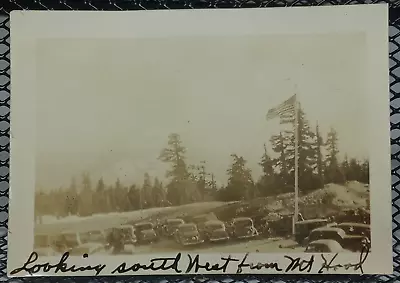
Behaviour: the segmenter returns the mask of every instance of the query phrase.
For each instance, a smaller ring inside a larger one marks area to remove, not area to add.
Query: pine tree
[[[125,195],[124,197],[123,187],[121,183],[119,178],[117,178],[116,182],[113,189],[114,194],[115,206],[115,211],[120,212],[124,211],[123,210],[124,205],[125,201]]]
[[[337,156],[339,152],[338,147],[338,137],[337,133],[335,129],[331,128],[330,132],[328,134],[326,142],[327,151],[328,153],[326,159],[326,182],[331,183],[343,184],[345,181],[345,176],[340,168]]]
[[[318,187],[318,183],[314,174],[317,164],[315,140],[316,136],[311,130],[307,119],[303,110],[299,106],[298,113],[297,125],[298,137],[298,172],[299,188],[300,192],[305,193]],[[271,141],[274,152],[278,153],[279,157],[275,161],[279,172],[280,180],[282,184],[281,192],[292,192],[294,188],[295,166],[295,135],[293,130],[285,130],[278,136],[272,136]]]
[[[253,198],[255,195],[255,185],[251,175],[251,170],[246,167],[246,160],[241,156],[235,155],[237,154],[232,154],[233,161],[231,167],[227,171],[228,177],[229,175],[228,184],[226,190],[227,196],[225,197],[229,200],[244,200]]]
[[[344,177],[345,181],[349,181],[350,179],[349,172],[350,174],[350,168],[347,154],[345,154],[343,162],[341,164],[341,168],[344,175]]]
[[[90,176],[88,172],[84,172],[82,175],[82,189],[79,195],[79,215],[82,216],[88,216],[93,214],[93,193],[91,190],[91,181]]]
[[[276,180],[276,184],[280,189],[280,193],[284,193],[287,192],[288,188],[292,187],[292,182],[290,179],[290,173],[289,175],[290,165],[289,167],[290,160],[287,149],[291,143],[291,137],[294,133],[290,131],[284,131],[277,135],[272,136],[270,140],[271,142],[273,151],[278,154],[277,158],[273,159],[272,166],[277,169],[278,172]]]
[[[130,205],[131,205],[130,210],[138,210],[142,208],[141,205],[141,199],[140,201],[141,194],[140,189],[138,189],[135,185],[131,185],[128,191],[128,197]]]
[[[324,178],[324,166],[322,150],[323,145],[324,145],[322,137],[320,133],[318,124],[317,123],[316,130],[316,149],[315,147],[316,153],[316,167],[318,179],[318,183],[320,187],[323,187],[324,183],[325,183]]]
[[[262,157],[261,161],[259,164],[262,168],[263,174],[257,184],[258,188],[258,192],[259,191],[261,195],[266,196],[274,195],[279,193],[278,189],[280,184],[278,184],[275,171],[274,168],[275,163],[273,159],[268,155],[265,144],[264,147],[264,153]]]
[[[153,197],[151,179],[148,173],[145,173],[144,176],[144,180],[141,193],[142,198],[142,202],[143,208],[148,208],[153,207]]]
[[[191,202],[197,199],[193,199],[196,188],[193,185],[193,183],[190,178],[185,160],[186,149],[183,145],[179,135],[174,133],[168,136],[168,147],[163,149],[159,157],[159,160],[172,164],[172,169],[166,172],[166,178],[170,178],[170,182],[167,186],[167,198],[171,203],[175,205],[179,205]]]
[[[104,178],[100,178],[97,184],[96,188],[96,192],[94,198],[95,201],[94,202],[95,212],[100,213],[104,213],[108,212],[109,208],[107,206],[107,197],[105,191],[105,185],[103,179]]]
[[[154,182],[152,190],[152,197],[154,201],[154,205],[158,207],[161,207],[166,205],[166,193],[163,187],[163,185],[159,180],[157,177],[154,180]]]

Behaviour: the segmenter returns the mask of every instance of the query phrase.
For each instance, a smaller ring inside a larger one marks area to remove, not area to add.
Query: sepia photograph
[[[365,120],[366,108],[363,102],[366,54],[364,34],[315,35],[247,37],[117,40],[42,40],[37,43],[37,83],[38,95],[37,116],[35,210],[35,251],[44,253],[107,252],[111,254],[165,252],[191,249],[204,251],[271,252],[311,251],[316,252],[357,252],[370,241],[369,178],[369,164]],[[319,49],[332,54],[328,59]],[[329,111],[324,105],[342,112]]]
[[[32,134],[32,157],[30,161],[33,211],[32,218],[33,235],[31,252],[38,258],[82,257],[95,256],[103,258],[134,257],[184,253],[193,254],[280,254],[354,254],[355,260],[382,247],[373,231],[371,207],[371,191],[381,190],[383,198],[390,193],[390,185],[385,192],[385,183],[371,182],[377,167],[385,168],[385,163],[372,163],[376,154],[385,156],[384,151],[374,153],[371,124],[372,106],[370,82],[371,74],[370,37],[367,32],[358,30],[336,31],[328,30],[317,32],[291,32],[226,34],[219,36],[212,34],[194,34],[111,38],[94,36],[38,37],[35,42],[34,57],[34,110],[31,118],[35,124]],[[383,151],[390,148],[381,144]]]

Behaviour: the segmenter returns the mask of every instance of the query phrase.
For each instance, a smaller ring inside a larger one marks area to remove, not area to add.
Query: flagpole
[[[298,152],[298,141],[299,137],[298,128],[298,117],[299,111],[298,107],[297,94],[296,97],[294,108],[295,115],[294,124],[294,128],[295,148],[295,164],[294,168],[295,172],[295,202],[293,224],[293,233],[295,236],[295,223],[297,223],[298,219],[299,212],[298,203]]]

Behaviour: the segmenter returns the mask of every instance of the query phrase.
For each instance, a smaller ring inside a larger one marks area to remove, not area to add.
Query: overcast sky
[[[266,112],[296,92],[313,128],[317,119],[324,136],[331,126],[337,129],[340,140],[339,149],[351,156],[362,158],[367,156],[367,127],[362,127],[366,110],[363,103],[366,61],[364,38],[361,34],[292,36],[272,35],[260,37],[246,37],[138,39],[103,40],[97,39],[62,39],[40,40],[37,49],[37,186],[44,189],[68,185],[72,175],[79,176],[83,170],[90,171],[94,180],[103,176],[107,183],[112,183],[119,177],[125,185],[142,182],[145,171],[164,180],[166,166],[156,159],[171,132],[179,133],[187,150],[187,164],[195,164],[205,159],[209,171],[214,173],[219,183],[227,182],[226,170],[231,162],[230,153],[245,156],[256,180],[261,175],[259,163],[264,143],[270,148],[269,137],[279,132],[279,121],[265,121]]]

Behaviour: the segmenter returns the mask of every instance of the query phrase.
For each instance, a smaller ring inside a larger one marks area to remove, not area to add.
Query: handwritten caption
[[[364,273],[363,266],[369,254],[369,248],[367,247],[361,251],[358,261],[353,263],[340,263],[338,260],[338,254],[320,254],[322,263],[319,263],[315,272],[316,255],[312,254],[301,257],[292,257],[288,255],[284,255],[284,263],[280,262],[261,262],[253,263],[248,260],[249,254],[245,254],[242,258],[237,258],[230,255],[226,257],[222,257],[216,262],[203,261],[200,254],[195,255],[187,254],[187,260],[184,262],[182,252],[173,257],[162,257],[150,259],[148,263],[144,264],[140,263],[131,263],[123,262],[111,270],[110,275],[116,275],[129,274],[141,271],[171,271],[177,274],[182,274],[212,272],[217,272],[233,274],[251,273],[251,271],[270,270],[282,273],[294,272],[297,273],[311,273],[337,272],[341,270],[352,270]],[[107,266],[106,264],[88,265],[79,266],[67,263],[70,256],[68,252],[64,253],[58,262],[54,264],[48,262],[38,263],[39,256],[36,252],[32,252],[24,264],[10,272],[11,275],[16,275],[22,272],[26,272],[32,275],[39,273],[75,273],[89,271],[94,271],[93,276],[97,276],[102,275]],[[88,254],[83,254],[81,258],[88,259]],[[232,272],[231,265],[233,265],[236,272]]]

